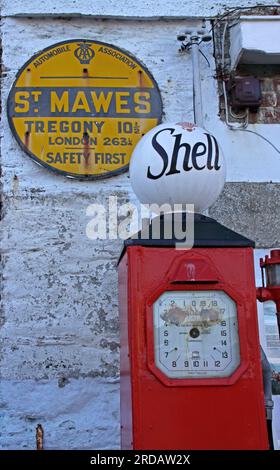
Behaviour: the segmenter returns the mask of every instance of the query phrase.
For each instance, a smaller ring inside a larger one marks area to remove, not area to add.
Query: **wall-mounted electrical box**
[[[227,86],[227,90],[232,108],[236,110],[244,109],[249,108],[251,112],[256,112],[261,103],[261,97],[262,99],[260,81],[258,78],[247,76],[249,77],[234,77],[228,82]]]
[[[280,27],[280,16],[241,16],[237,24],[230,28],[230,46],[231,68],[236,69],[239,64],[280,64],[280,43],[279,39]]]

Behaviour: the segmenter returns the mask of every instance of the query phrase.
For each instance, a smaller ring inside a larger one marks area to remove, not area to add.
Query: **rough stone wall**
[[[255,2],[208,2],[204,1],[164,2],[159,6],[149,1],[132,3],[124,0],[117,3],[108,0],[96,1],[94,8],[89,1],[51,1],[38,3],[2,1],[3,60],[1,153],[3,210],[2,231],[2,327],[0,404],[1,408],[1,447],[5,449],[35,449],[35,426],[41,422],[45,431],[45,448],[112,449],[119,447],[119,385],[118,381],[119,349],[116,263],[121,246],[120,240],[91,241],[86,236],[86,227],[90,219],[85,213],[89,204],[106,201],[109,196],[118,196],[120,203],[133,199],[127,174],[102,181],[88,183],[65,179],[39,167],[22,152],[11,134],[5,114],[7,95],[19,68],[37,51],[61,40],[83,37],[111,43],[128,50],[145,63],[157,81],[163,98],[165,121],[192,120],[192,80],[190,55],[178,53],[177,33],[198,22],[187,17],[213,16],[226,6],[249,5]],[[271,235],[267,234],[266,223],[279,209],[279,156],[252,135],[232,135],[218,117],[219,104],[212,46],[211,42],[204,49],[211,67],[201,58],[202,84],[206,127],[222,137],[228,168],[228,185],[210,213],[231,227],[257,239],[259,248],[278,245],[276,226],[271,225]],[[260,220],[262,208],[254,201],[265,198],[269,192],[271,204],[267,204],[264,224],[252,226],[252,221]],[[266,131],[272,140],[277,138],[280,126],[276,124]],[[236,201],[240,190],[245,204]]]

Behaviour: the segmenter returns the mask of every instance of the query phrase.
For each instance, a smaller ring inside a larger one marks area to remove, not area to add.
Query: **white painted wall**
[[[167,22],[153,21],[146,22],[140,21],[121,22],[117,20],[108,21],[84,19],[59,20],[55,19],[22,19],[8,18],[3,21],[3,62],[9,73],[4,81],[3,100],[3,109],[5,110],[7,95],[19,68],[36,52],[54,43],[67,39],[74,39],[82,35],[83,37],[111,43],[128,50],[142,60],[153,74],[161,90],[165,114],[164,121],[193,120],[192,103],[192,82],[191,59],[189,54],[179,54],[178,49],[179,45],[176,39],[177,33],[192,25],[200,25],[200,22],[176,20]],[[202,57],[200,58],[203,105],[206,129],[214,133],[222,145],[227,163],[227,181],[280,181],[280,155],[270,145],[254,134],[240,131],[230,131],[219,118],[218,113],[219,104],[215,71],[212,43],[202,46],[211,64],[210,68]],[[10,180],[11,172],[15,166],[19,173],[23,172],[24,176],[20,184],[28,187],[34,178],[34,170],[37,174],[37,185],[40,185],[41,174],[43,181],[48,181],[48,188],[60,192],[62,188],[81,188],[81,183],[58,181],[52,174],[46,175],[46,171],[34,169],[34,165],[21,151],[12,136],[4,113],[3,126],[5,137],[2,148],[3,156],[9,151],[8,167],[4,173],[5,184]],[[254,124],[247,128],[262,134],[280,148],[279,136],[280,125]],[[91,193],[96,184],[83,183],[83,190]],[[126,176],[116,178],[108,184],[119,184],[121,180],[127,181]]]
[[[162,2],[96,1],[60,1],[34,2],[18,0],[11,2],[7,0],[2,2],[3,65],[4,69],[2,104],[1,154],[3,175],[4,217],[2,224],[3,306],[2,348],[0,397],[2,414],[1,423],[1,447],[7,449],[35,448],[35,425],[41,423],[45,430],[45,447],[49,449],[60,448],[117,448],[119,444],[119,415],[117,293],[116,262],[121,245],[120,241],[91,241],[86,238],[86,207],[93,202],[104,202],[110,195],[117,195],[123,201],[133,199],[127,174],[99,182],[88,183],[65,179],[39,167],[21,150],[11,134],[5,115],[7,96],[19,68],[36,52],[58,41],[83,37],[111,43],[128,50],[145,63],[159,84],[164,104],[165,120],[172,121],[192,120],[192,80],[190,56],[178,54],[177,33],[198,22],[187,17],[213,16],[225,6],[252,5],[253,1],[232,1],[214,2],[206,0]],[[212,67],[201,57],[203,96],[206,128],[217,135],[222,144],[227,161],[228,181],[279,181],[280,156],[264,142],[252,135],[228,131],[218,117],[218,101],[212,45],[203,47]],[[280,125],[266,126],[258,125],[254,127],[277,144]],[[70,14],[77,17],[68,19],[54,18],[50,15],[65,16]],[[35,16],[31,18],[14,17],[22,14]]]
[[[59,388],[56,380],[4,380],[1,385],[2,401],[4,398],[5,412],[1,419],[1,449],[34,449],[35,442],[34,437],[34,431],[38,423],[42,423],[44,430],[44,447],[49,450],[62,449],[119,449],[119,386],[113,379],[108,380],[84,378],[86,379],[72,379],[64,388]]]
[[[253,6],[259,3],[254,0],[220,0],[216,1],[208,0],[175,0],[171,1],[163,0],[136,0],[132,2],[129,0],[96,0],[93,2],[90,0],[49,0],[46,2],[31,2],[28,0],[2,0],[2,13],[4,16],[11,15],[55,15],[62,16],[66,15],[87,16],[111,18],[125,18],[123,19],[140,18],[148,19],[152,18],[161,19],[163,18],[180,19],[214,16],[219,13],[224,12],[226,8],[245,6]],[[278,2],[272,2],[268,0],[262,0],[261,4],[272,4]]]

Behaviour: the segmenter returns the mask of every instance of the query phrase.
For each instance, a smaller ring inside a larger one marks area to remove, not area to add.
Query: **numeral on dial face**
[[[240,363],[240,348],[239,344],[237,310],[235,302],[223,291],[167,291],[153,304],[154,342],[155,365],[168,377],[175,378],[192,378],[229,377],[236,370]]]

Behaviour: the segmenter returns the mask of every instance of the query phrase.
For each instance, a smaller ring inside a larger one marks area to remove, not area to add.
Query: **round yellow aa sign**
[[[32,57],[20,70],[10,92],[8,100],[8,117],[10,126],[17,141],[30,157],[43,166],[69,177],[92,179],[108,177],[126,170],[134,147],[141,137],[160,122],[162,111],[161,97],[156,83],[152,76],[134,56],[114,46],[96,41],[84,40],[65,41],[51,46]]]

